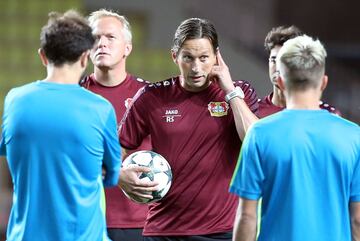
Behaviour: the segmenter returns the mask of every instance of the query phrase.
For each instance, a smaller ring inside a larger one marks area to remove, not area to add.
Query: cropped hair
[[[277,56],[277,67],[280,71],[281,77],[285,80],[285,84],[289,89],[296,90],[304,90],[310,88],[316,88],[320,83],[321,79],[325,72],[325,61],[327,54],[325,48],[319,40],[315,40],[307,35],[303,35],[286,41],[280,50]]]
[[[178,27],[175,33],[171,50],[177,56],[179,51],[186,40],[192,39],[196,39],[205,38],[209,39],[215,53],[218,48],[218,38],[216,30],[214,26],[210,21],[206,19],[196,18],[189,18],[182,22]]]
[[[48,60],[56,66],[60,66],[66,63],[73,63],[77,61],[82,54],[93,47],[95,40],[92,34],[91,28],[88,24],[87,20],[74,10],[69,10],[63,14],[55,12],[49,13],[49,18],[48,23],[44,26],[42,28],[40,36],[40,46]]]
[[[121,22],[123,27],[122,31],[125,39],[127,43],[132,43],[132,35],[130,23],[128,21],[125,16],[120,15],[112,10],[105,9],[101,9],[91,13],[88,18],[91,27],[94,28],[94,26],[95,22],[101,18],[106,17],[113,17],[115,18]]]
[[[282,46],[287,40],[303,35],[303,32],[297,27],[293,25],[291,26],[280,26],[272,28],[271,30],[267,35],[265,39],[264,44],[265,50],[269,53],[276,45]]]

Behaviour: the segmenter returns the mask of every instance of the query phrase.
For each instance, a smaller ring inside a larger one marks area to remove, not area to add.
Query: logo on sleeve
[[[165,119],[165,122],[170,123],[174,122],[176,117],[181,117],[181,116],[178,110],[176,109],[168,109],[165,111],[165,115],[161,116]]]
[[[229,106],[225,101],[221,101],[223,102],[210,102],[208,105],[208,109],[210,113],[210,115],[216,117],[220,117],[224,116],[228,114]]]

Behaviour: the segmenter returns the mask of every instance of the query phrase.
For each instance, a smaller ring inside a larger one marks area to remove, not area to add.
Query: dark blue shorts
[[[144,241],[232,241],[232,232],[227,232],[225,233],[221,233],[205,235],[183,236],[144,236]]]
[[[112,241],[143,241],[143,237],[142,235],[143,229],[137,228],[129,228],[125,229],[115,228],[109,228],[107,229],[108,235]]]

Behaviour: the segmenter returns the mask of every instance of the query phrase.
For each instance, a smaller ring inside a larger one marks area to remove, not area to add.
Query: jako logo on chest
[[[166,110],[165,115],[175,115],[179,113],[179,111],[175,109],[169,109],[171,110]]]
[[[180,112],[176,109],[166,109],[165,111],[165,115],[161,116],[165,119],[165,122],[169,123],[174,122],[176,117],[181,117]]]

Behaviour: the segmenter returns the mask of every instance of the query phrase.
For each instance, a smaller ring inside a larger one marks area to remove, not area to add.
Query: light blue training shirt
[[[284,110],[261,120],[254,124],[247,134],[242,147],[239,161],[230,186],[230,191],[246,199],[257,200],[262,197],[261,218],[261,227],[258,241],[320,241],[339,240],[344,241],[351,240],[351,233],[349,207],[349,202],[360,202],[360,129],[358,125],[333,114],[325,110]]]
[[[103,98],[88,91],[76,84],[61,84],[41,81],[37,81],[11,90],[5,98],[1,142],[1,154],[6,156],[13,183],[13,203],[8,225],[7,236],[8,241],[45,240],[49,241],[66,240],[83,241],[96,240],[107,240],[105,216],[100,206],[103,186],[116,185],[119,177],[121,155],[117,132],[115,113],[111,104]],[[102,165],[106,166],[106,175],[103,182],[102,178]]]

